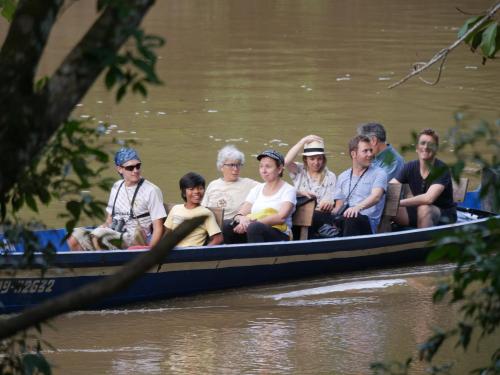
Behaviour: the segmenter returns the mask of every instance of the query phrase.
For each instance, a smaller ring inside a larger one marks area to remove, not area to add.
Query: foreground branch
[[[182,222],[178,228],[157,244],[154,248],[138,256],[118,270],[115,274],[93,283],[88,284],[74,291],[69,292],[26,310],[11,318],[0,320],[0,339],[5,339],[21,331],[37,325],[64,313],[84,308],[106,297],[124,289],[153,267],[162,263],[168,253],[195,228],[201,224],[206,219],[205,215]]]
[[[413,68],[413,71],[407,75],[397,82],[389,86],[388,88],[391,89],[400,85],[417,75],[418,75],[433,65],[441,60],[442,61],[440,66],[438,75],[437,79],[433,82],[428,82],[424,80],[423,81],[428,84],[432,85],[436,84],[439,80],[441,75],[442,68],[448,54],[465,40],[472,34],[490,20],[500,8],[500,2],[499,2],[488,10],[484,17],[479,21],[460,38],[453,43],[448,47],[441,50],[437,53],[426,63],[416,63]]]
[[[0,214],[5,214],[5,204],[10,198],[9,193],[26,169],[41,152],[89,89],[127,40],[138,28],[144,16],[154,3],[154,0],[132,0],[110,1],[98,18],[82,39],[73,49],[46,84],[35,92],[33,79],[48,39],[48,34],[63,0],[51,0],[50,9],[43,11],[37,9],[48,8],[43,2],[31,0],[23,0],[16,11],[5,43],[0,52],[0,102],[4,110],[0,112],[0,143],[4,160],[0,167]],[[34,31],[23,34],[17,30],[29,29],[31,22],[38,26]],[[20,45],[29,47],[19,49]],[[26,40],[33,40],[30,45]]]

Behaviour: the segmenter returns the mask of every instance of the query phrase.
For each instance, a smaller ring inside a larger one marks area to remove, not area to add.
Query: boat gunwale
[[[370,249],[407,244],[431,240],[435,234],[471,225],[483,225],[489,218],[482,218],[473,220],[420,229],[410,229],[401,231],[346,237],[261,243],[228,244],[206,247],[174,248],[161,264],[208,261],[221,261],[233,259],[277,257],[310,254],[333,253],[337,252]],[[118,266],[122,265],[148,250],[108,250],[59,252],[49,266],[50,268],[85,267],[100,265]],[[17,264],[23,256],[23,252],[13,252],[4,255],[0,266],[0,270],[2,274]],[[43,258],[43,254],[36,252],[32,269],[47,267],[47,263]]]

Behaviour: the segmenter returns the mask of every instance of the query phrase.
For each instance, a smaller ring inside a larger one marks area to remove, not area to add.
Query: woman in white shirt
[[[274,150],[267,150],[256,156],[259,163],[259,173],[264,182],[257,185],[250,192],[238,212],[234,217],[232,223],[225,224],[223,229],[225,243],[262,242],[284,241],[291,239],[292,216],[296,202],[296,189],[281,179],[284,168],[284,157],[278,152]]]

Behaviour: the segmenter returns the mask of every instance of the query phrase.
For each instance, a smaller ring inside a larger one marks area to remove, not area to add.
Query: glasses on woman
[[[135,169],[140,170],[141,168],[141,163],[138,163],[138,164],[126,166],[122,166],[124,169],[130,172],[131,172]]]
[[[242,165],[241,163],[225,163],[227,164],[223,164],[223,166],[233,169],[239,169],[243,166]]]

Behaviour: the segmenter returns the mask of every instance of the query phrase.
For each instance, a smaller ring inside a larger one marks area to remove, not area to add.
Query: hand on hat
[[[303,137],[300,142],[300,143],[305,144],[307,144],[315,141],[324,143],[323,138],[316,135],[310,135]]]

